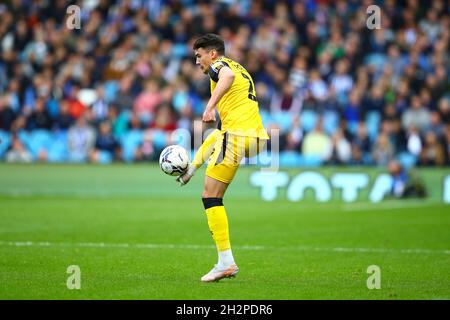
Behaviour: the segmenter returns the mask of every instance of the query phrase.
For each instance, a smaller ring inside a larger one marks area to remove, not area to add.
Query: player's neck
[[[224,55],[221,55],[219,56],[214,59],[212,59],[212,63],[213,63],[220,59],[224,57]]]

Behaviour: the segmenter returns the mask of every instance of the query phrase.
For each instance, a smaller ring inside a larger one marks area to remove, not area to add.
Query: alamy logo
[[[81,10],[79,6],[75,5],[69,5],[71,6],[67,7],[66,13],[68,16],[66,22],[66,24],[67,28],[71,30],[76,29],[80,29],[81,27],[81,18],[80,14]]]
[[[381,289],[381,271],[379,266],[375,265],[372,265],[367,268],[367,273],[370,274],[371,274],[367,280],[367,288],[371,290],[374,289]]]
[[[376,29],[381,29],[381,10],[379,6],[375,5],[371,5],[367,7],[366,13],[371,15],[367,18],[366,23],[367,28],[371,30]]]
[[[70,265],[67,269],[66,273],[71,274],[67,279],[66,285],[68,289],[72,290],[75,289],[80,289],[81,287],[81,271],[79,266],[77,265]]]

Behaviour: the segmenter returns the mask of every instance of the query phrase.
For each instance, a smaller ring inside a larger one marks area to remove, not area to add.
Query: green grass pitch
[[[282,193],[276,201],[264,202],[259,199],[259,189],[250,186],[248,177],[253,168],[241,168],[224,201],[228,213],[232,245],[240,271],[236,278],[208,284],[200,283],[200,277],[211,269],[217,258],[201,202],[203,172],[199,172],[190,185],[180,188],[171,177],[164,175],[156,165],[14,165],[0,164],[0,299],[450,299],[450,208],[433,198],[427,200],[391,201],[375,204],[364,202],[345,204],[340,201],[318,204],[308,199],[302,202],[288,202]],[[81,290],[69,290],[66,285],[69,265],[79,265],[81,272]],[[381,289],[368,290],[367,284],[369,265],[379,265],[381,273]],[[429,170],[429,176],[439,182],[446,170]],[[299,170],[290,169],[291,176]]]

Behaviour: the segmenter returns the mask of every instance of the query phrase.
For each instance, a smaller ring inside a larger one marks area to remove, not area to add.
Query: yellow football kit
[[[209,158],[208,166],[205,174],[210,177],[225,183],[231,182],[243,157],[251,157],[255,156],[263,149],[266,142],[269,138],[268,134],[263,126],[259,111],[253,80],[247,71],[238,63],[225,57],[221,57],[212,63],[209,70],[211,93],[214,90],[219,79],[219,72],[221,68],[225,66],[230,68],[233,72],[235,76],[233,83],[229,89],[220,100],[217,105],[220,121],[219,127],[210,134],[199,149],[192,163],[195,167],[199,167]]]

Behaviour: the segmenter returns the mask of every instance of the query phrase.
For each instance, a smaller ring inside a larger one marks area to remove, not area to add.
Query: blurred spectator
[[[431,9],[426,12],[426,17],[422,19],[419,23],[419,26],[421,30],[425,33],[428,39],[432,42],[436,41],[438,37],[441,32],[441,26],[438,19],[438,14],[437,10]]]
[[[193,114],[192,105],[189,103],[182,108],[180,112],[179,117],[176,123],[176,128],[184,129],[190,132],[192,131]]]
[[[407,143],[405,130],[401,127],[401,123],[400,119],[396,118],[395,118],[390,121],[388,121],[389,125],[388,124],[389,129],[387,130],[388,136],[394,148],[394,153],[399,153],[405,151],[407,147],[406,148],[406,143]]]
[[[131,110],[133,107],[134,98],[132,93],[131,91],[133,83],[133,76],[130,74],[126,74],[119,82],[119,89],[116,96],[114,101],[113,102],[116,107],[117,107],[119,112],[126,110]]]
[[[13,134],[17,134],[20,132],[25,130],[26,128],[26,117],[23,115],[19,115],[14,121],[11,127],[11,133]]]
[[[350,141],[348,141],[343,133],[341,128],[338,128],[335,132],[332,137],[332,153],[330,163],[335,164],[345,164],[350,162],[352,154]]]
[[[406,79],[401,79],[398,84],[397,88],[396,89],[395,106],[397,111],[400,112],[404,112],[408,107],[408,102],[410,94],[410,89],[409,84]]]
[[[331,157],[333,148],[331,138],[323,131],[322,124],[322,120],[319,120],[314,130],[307,134],[304,139],[302,147],[302,151],[303,155],[308,156],[318,157],[324,161],[328,161]]]
[[[150,122],[153,118],[155,109],[158,104],[162,101],[162,96],[160,91],[160,87],[155,79],[150,79],[145,84],[144,91],[135,98],[133,110],[142,122],[146,123]]]
[[[174,113],[172,106],[167,103],[162,103],[164,104],[159,105],[156,109],[154,118],[150,126],[151,129],[157,129],[170,132],[176,129],[176,121]]]
[[[80,88],[78,84],[73,84],[70,90],[70,92],[68,98],[69,110],[69,114],[75,119],[77,119],[81,117],[85,111],[86,110],[86,106],[79,100],[78,95],[80,91]]]
[[[351,144],[351,158],[348,164],[357,165],[362,165],[367,164],[367,162],[361,149],[358,148],[355,144]]]
[[[289,84],[292,85],[292,89],[290,89],[294,92],[300,92],[300,90],[305,89],[307,85],[308,74],[307,67],[307,63],[305,59],[301,57],[296,57],[294,60],[289,76]]]
[[[421,154],[422,148],[422,143],[420,135],[418,129],[413,126],[411,126],[408,131],[407,136],[407,151],[415,156],[419,156]]]
[[[2,130],[9,131],[11,128],[16,116],[14,112],[11,108],[8,102],[8,96],[0,96],[0,130]]]
[[[443,136],[444,130],[444,125],[441,120],[441,116],[439,112],[437,111],[431,111],[430,114],[430,126],[429,130],[431,130],[439,137]]]
[[[402,125],[404,129],[406,129],[412,126],[416,127],[420,131],[427,129],[431,123],[430,114],[429,110],[425,109],[422,104],[419,96],[416,95],[411,98],[411,107],[406,110],[403,114],[402,119]]]
[[[379,85],[377,86],[373,86],[370,91],[370,92],[366,97],[363,103],[365,111],[366,112],[370,111],[374,111],[381,112],[383,109],[385,102],[383,95],[383,91],[381,87]]]
[[[82,116],[77,119],[75,124],[68,131],[68,137],[69,159],[72,162],[81,162],[86,161],[95,143],[95,139],[96,135],[94,130],[87,122],[86,118]]]
[[[450,124],[450,97],[449,99],[441,98],[443,99],[439,100],[438,107],[438,111],[439,113],[443,123],[446,124]]]
[[[256,92],[258,99],[258,106],[260,111],[265,111],[269,112],[270,110],[271,99],[269,89],[267,85],[263,82],[257,82],[255,85]]]
[[[285,149],[288,150],[299,150],[302,141],[303,135],[303,134],[300,123],[299,117],[298,116],[294,118],[292,128],[286,137],[286,144]]]
[[[337,61],[335,69],[335,73],[331,77],[331,91],[336,98],[339,103],[345,103],[347,94],[349,93],[353,86],[353,81],[352,77],[348,73],[349,67],[349,63],[347,59],[342,59]]]
[[[96,122],[100,122],[106,119],[108,115],[108,104],[105,98],[105,93],[104,88],[100,86],[100,87],[97,88],[96,93],[97,95],[96,100],[92,105],[91,109],[92,111],[92,115],[94,118]]]
[[[444,165],[445,160],[445,156],[444,149],[437,138],[436,134],[432,131],[426,131],[424,142],[424,146],[420,155],[419,164],[425,166],[440,166]]]
[[[311,71],[309,81],[309,91],[312,97],[313,98],[320,104],[324,103],[327,100],[328,96],[328,87],[326,83],[321,77],[320,72],[316,69]]]
[[[46,103],[45,99],[40,97],[36,101],[34,109],[27,119],[27,129],[30,130],[42,129],[47,130],[52,129],[53,121],[49,113],[46,109]]]
[[[117,140],[112,133],[111,125],[108,121],[104,121],[100,123],[99,132],[97,136],[94,148],[90,153],[90,160],[93,162],[99,162],[112,160],[116,160],[121,158],[121,152],[120,145]]]
[[[60,104],[59,112],[58,116],[54,122],[54,128],[57,129],[65,131],[69,129],[73,124],[74,122],[74,118],[70,115],[69,110],[69,102],[66,100],[62,100]]]
[[[445,155],[445,164],[448,166],[450,166],[450,125],[447,125],[445,128],[443,140],[443,143]]]
[[[367,164],[366,160],[370,154],[371,150],[370,141],[368,135],[367,128],[364,122],[359,122],[357,128],[356,133],[351,141],[351,150],[352,156],[351,162],[355,164]]]
[[[134,159],[137,161],[147,161],[156,160],[157,156],[156,155],[156,151],[153,142],[153,136],[151,132],[152,131],[146,131],[144,134],[143,141],[135,151],[134,154]]]
[[[20,112],[21,106],[21,99],[22,91],[21,84],[19,80],[19,79],[14,78],[13,80],[12,78],[9,84],[7,94],[9,102],[10,105],[12,110],[16,113]]]
[[[352,90],[349,95],[349,99],[343,112],[343,115],[349,125],[356,126],[360,119],[361,118],[360,101],[361,100],[359,92],[356,90]]]
[[[374,162],[376,165],[381,166],[387,165],[389,161],[393,159],[394,153],[394,149],[389,139],[387,134],[383,132],[381,132],[378,137],[376,142],[374,146],[373,145],[372,155]]]
[[[24,163],[30,162],[33,160],[30,152],[26,150],[26,149],[18,137],[13,137],[10,150],[6,153],[6,161],[9,162],[26,162]]]
[[[282,88],[280,93],[275,93],[272,98],[271,103],[271,107],[270,105],[272,115],[278,112],[288,112],[294,115],[299,113],[301,109],[302,105],[302,100],[300,96],[296,94],[293,85],[288,83]]]

